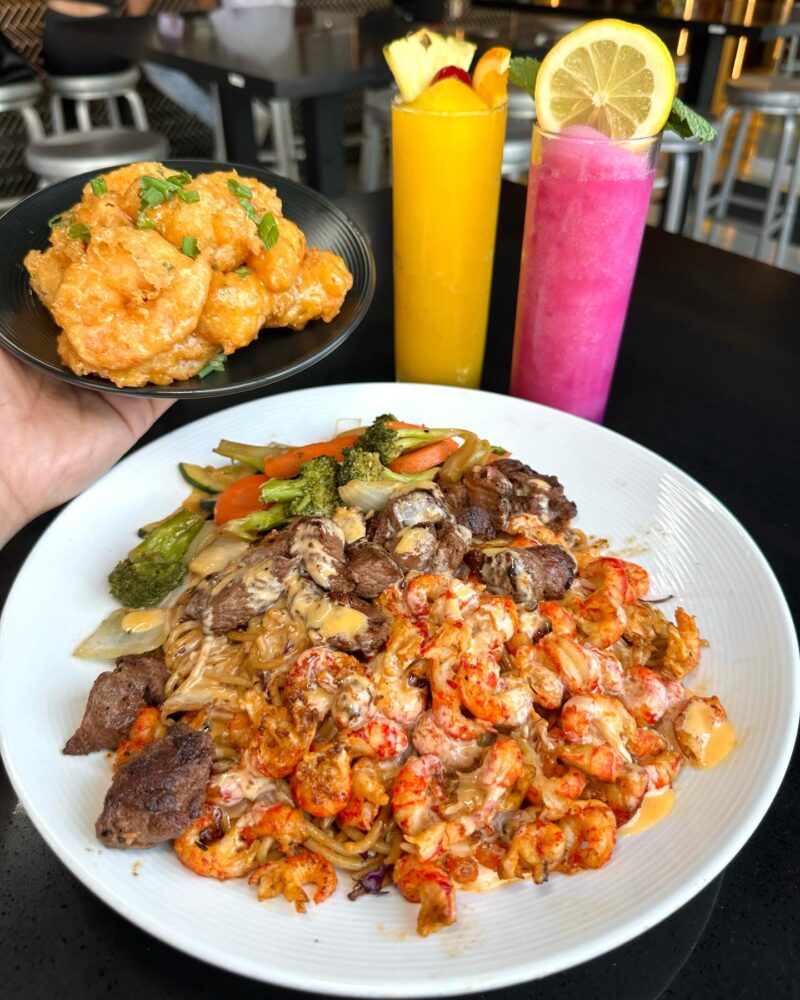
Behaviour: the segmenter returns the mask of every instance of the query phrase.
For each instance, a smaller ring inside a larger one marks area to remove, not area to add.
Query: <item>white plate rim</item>
[[[620,946],[655,926],[688,902],[728,865],[758,827],[777,793],[791,759],[800,715],[800,655],[790,609],[774,572],[756,542],[740,522],[711,492],[673,463],[618,432],[542,406],[497,393],[412,383],[370,382],[299,389],[224,408],[169,432],[133,453],[142,457],[178,437],[188,428],[212,424],[223,414],[267,406],[277,398],[297,400],[300,413],[303,397],[344,390],[402,392],[408,389],[495,397],[498,405],[521,404],[543,414],[556,414],[559,420],[574,421],[613,437],[641,453],[704,494],[716,510],[742,538],[760,562],[770,589],[769,600],[780,612],[793,655],[785,675],[792,681],[787,703],[792,725],[784,734],[776,758],[746,816],[726,840],[723,848],[701,874],[674,890],[668,898],[649,908],[646,919],[632,928],[630,920],[599,934],[591,943],[564,948],[548,958],[520,962],[477,978],[459,978],[458,974],[435,981],[422,977],[367,984],[317,975],[310,979],[308,968],[274,976],[263,962],[238,958],[232,968],[229,954],[209,941],[202,942],[202,955],[197,942],[153,913],[131,907],[130,901],[104,884],[80,859],[72,857],[21,781],[2,721],[8,700],[6,696],[6,672],[0,669],[0,752],[14,790],[37,830],[59,859],[93,894],[141,929],[194,958],[256,980],[303,991],[314,991],[336,996],[387,998],[449,996],[505,987],[551,975],[587,961]],[[24,563],[10,589],[0,622],[0,667],[14,591],[26,568]],[[58,514],[32,550],[45,545],[71,507],[91,493],[104,480],[100,480]]]

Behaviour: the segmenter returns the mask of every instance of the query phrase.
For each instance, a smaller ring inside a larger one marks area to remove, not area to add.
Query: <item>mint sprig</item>
[[[526,90],[533,98],[536,80],[541,62],[533,57],[512,57],[509,64],[509,82]]]
[[[702,144],[712,141],[718,133],[708,121],[678,98],[675,97],[664,129],[672,131],[680,137],[686,139],[694,137]],[[532,57],[512,57],[509,66],[509,82],[524,89],[533,97],[535,89],[536,79],[541,65],[540,61]]]
[[[717,135],[717,131],[708,121],[678,98],[674,97],[671,111],[664,128],[673,132],[683,139],[694,137],[702,144],[712,141]]]

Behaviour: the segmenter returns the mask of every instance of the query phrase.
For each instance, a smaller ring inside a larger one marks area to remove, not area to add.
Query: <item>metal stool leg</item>
[[[383,156],[383,139],[381,123],[371,111],[365,109],[363,119],[363,136],[361,142],[359,170],[361,188],[369,192],[377,190],[380,186]]]
[[[37,111],[33,106],[19,108],[20,112],[23,119],[28,138],[31,142],[35,142],[44,138],[44,129],[39,115]]]
[[[54,134],[62,134],[65,130],[65,125],[62,101],[60,96],[53,94],[50,98],[50,105],[52,128]]]
[[[713,214],[717,221],[722,221],[726,217],[738,167],[752,113],[748,110],[742,110],[741,116],[731,152],[730,159],[724,175],[717,206]]]
[[[665,209],[663,227],[667,232],[676,233],[680,231],[686,192],[689,164],[688,153],[676,153],[673,159],[673,168],[668,189]]]
[[[273,100],[268,102],[272,122],[273,142],[276,159],[276,169],[278,173],[295,180],[299,179],[299,173],[297,165],[294,144],[294,137],[291,119],[291,109],[289,103],[284,100]]]
[[[149,124],[147,114],[141,97],[137,90],[131,89],[123,92],[120,96],[126,100],[130,108],[134,126],[139,131],[149,131]]]
[[[108,114],[110,127],[121,128],[121,120],[117,103],[117,99],[114,97],[109,97],[105,102]]]
[[[75,111],[77,124],[80,131],[86,132],[91,131],[92,126],[90,108],[88,101],[80,99],[75,101]]]
[[[793,116],[787,116],[784,120],[778,154],[774,166],[766,203],[755,251],[756,258],[763,260],[768,260],[767,245],[769,240],[772,223],[776,212],[781,190],[781,182],[784,170],[793,144],[795,129],[795,120]]]
[[[800,184],[800,145],[795,152],[795,158],[791,172],[784,215],[778,241],[775,262],[776,266],[783,266],[786,251],[793,232],[797,210],[798,192],[798,184]]]
[[[703,227],[708,211],[708,204],[710,200],[718,163],[729,128],[736,113],[736,108],[728,106],[723,113],[717,136],[713,143],[703,148],[701,155],[701,168],[698,184],[691,237],[699,241],[703,241]]]

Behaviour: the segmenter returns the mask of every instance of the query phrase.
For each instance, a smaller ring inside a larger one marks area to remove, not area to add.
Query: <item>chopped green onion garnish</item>
[[[199,252],[197,241],[196,237],[188,236],[184,236],[181,245],[181,252],[185,255],[193,259],[196,258]]]
[[[259,216],[250,201],[245,198],[240,198],[239,203],[247,216],[254,224],[258,225],[260,221]]]
[[[250,274],[250,270],[246,266],[242,266],[237,269],[233,272],[242,278],[247,278]]]
[[[198,378],[203,378],[214,372],[222,371],[225,369],[226,357],[224,353],[220,352],[210,359],[207,363],[198,373]]]
[[[154,221],[148,218],[140,211],[137,218],[136,227],[141,230],[146,229],[155,229],[156,225]]]
[[[265,248],[269,250],[275,245],[279,237],[279,232],[277,224],[271,212],[266,212],[258,224],[258,234]]]
[[[107,193],[107,185],[105,179],[101,177],[91,179],[90,184],[92,192],[95,196],[99,197]]]
[[[235,197],[240,198],[251,199],[253,196],[253,191],[234,178],[230,178],[227,182],[228,189]]]
[[[183,186],[192,180],[191,176],[188,172],[184,171],[177,174],[171,175],[166,178],[167,182],[181,186]]]
[[[50,218],[48,221],[48,226],[52,228],[57,227],[62,227],[68,225],[72,217],[71,213],[58,213]]]
[[[88,244],[91,238],[91,232],[88,225],[81,223],[77,223],[70,226],[68,230],[68,237],[80,239],[84,244]]]
[[[193,190],[189,191],[181,190],[177,192],[179,198],[186,203],[194,203],[199,202],[200,196],[198,192]]]

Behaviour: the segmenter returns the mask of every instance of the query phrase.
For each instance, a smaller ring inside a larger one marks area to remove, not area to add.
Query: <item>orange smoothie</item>
[[[505,105],[491,109],[476,95],[457,81],[442,80],[410,103],[395,102],[392,113],[394,256],[394,305],[396,373],[399,380],[478,387],[481,377],[490,295],[506,117]]]

